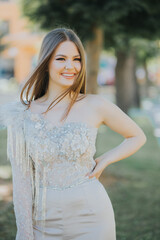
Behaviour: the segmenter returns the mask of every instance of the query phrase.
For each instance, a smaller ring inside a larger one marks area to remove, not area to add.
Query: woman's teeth
[[[71,77],[75,75],[73,74],[63,74],[61,75]]]

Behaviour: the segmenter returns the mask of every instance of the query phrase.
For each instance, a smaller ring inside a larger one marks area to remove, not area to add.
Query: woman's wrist
[[[112,163],[108,160],[110,159],[107,159],[107,158],[104,154],[100,156],[96,159],[98,163],[101,162],[101,163],[104,167],[105,168]]]

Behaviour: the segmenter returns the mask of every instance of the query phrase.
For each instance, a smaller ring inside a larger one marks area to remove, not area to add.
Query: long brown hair
[[[80,39],[74,31],[70,29],[62,28],[56,28],[48,33],[44,38],[41,47],[38,60],[38,64],[25,84],[21,92],[20,97],[21,102],[29,107],[30,107],[31,101],[39,98],[44,96],[47,91],[49,84],[49,77],[48,66],[52,55],[55,51],[59,44],[65,41],[72,41],[76,46],[79,52],[81,59],[81,69],[77,79],[75,79],[74,83],[63,92],[52,102],[44,113],[46,113],[50,110],[68,94],[69,94],[71,101],[62,118],[62,120],[66,119],[70,110],[74,103],[80,100],[86,96],[86,73],[85,52],[83,46]],[[25,97],[27,101],[23,100],[23,96],[25,89],[26,91]],[[78,100],[77,99],[79,93],[82,93],[82,97]],[[58,99],[60,100],[53,106],[51,105]],[[33,88],[32,93],[31,90],[32,86]],[[70,96],[73,94],[73,97]],[[31,95],[29,95],[31,91]]]

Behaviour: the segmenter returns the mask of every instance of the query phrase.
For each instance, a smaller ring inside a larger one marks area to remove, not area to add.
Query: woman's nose
[[[66,63],[65,67],[68,69],[72,69],[73,67],[72,61],[66,61]]]

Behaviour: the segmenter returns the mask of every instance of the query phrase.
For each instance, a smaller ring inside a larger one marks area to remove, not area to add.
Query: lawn
[[[148,119],[144,117],[136,117],[135,121],[142,127],[147,137],[147,143],[135,154],[128,158],[112,164],[105,169],[101,175],[100,180],[105,187],[111,200],[115,213],[117,236],[117,240],[160,240],[160,205],[159,201],[160,197],[159,184],[160,161],[159,160],[159,147],[156,139],[153,135],[153,129]],[[0,192],[0,211],[1,209],[0,218],[0,240],[14,240],[15,238],[16,227],[12,201],[11,196],[11,173],[10,164],[5,161],[6,157],[6,131],[2,130],[0,136],[0,182],[3,190],[9,189],[6,194],[4,190]],[[105,126],[101,126],[99,129],[96,143],[97,151],[95,155],[95,158],[103,153],[116,146],[124,139],[121,136],[115,133]]]
[[[160,149],[157,140],[153,135],[153,129],[148,119],[141,117],[137,117],[135,120],[139,126],[141,126],[147,137],[147,142],[139,151],[130,157],[110,165],[106,168],[101,176],[100,180],[104,184],[107,191],[112,202],[115,214],[117,234],[117,240],[160,240],[160,193],[159,189],[160,185]],[[122,137],[112,131],[104,126],[103,126],[97,138],[97,151],[96,156],[98,156],[105,151],[110,149],[118,144],[122,139]],[[110,176],[112,181],[106,181]]]

